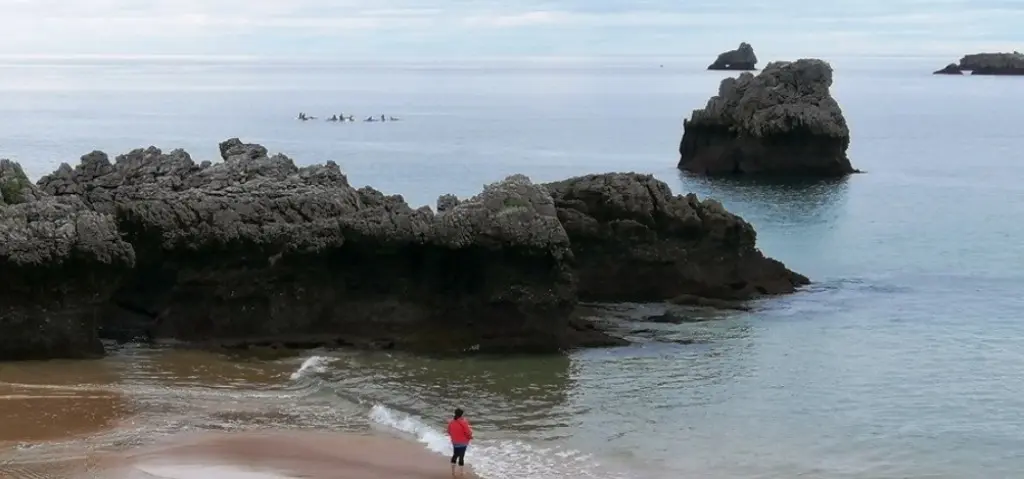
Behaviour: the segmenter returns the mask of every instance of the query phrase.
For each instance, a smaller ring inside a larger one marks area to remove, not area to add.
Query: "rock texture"
[[[935,74],[958,75],[962,75],[962,71],[957,63],[950,63],[945,67],[932,73]]]
[[[704,108],[695,110],[689,119],[685,120],[678,167],[683,170],[702,175],[764,175],[837,177],[856,172],[847,156],[850,132],[840,107],[829,92],[834,72],[827,62],[816,59],[803,59],[793,62],[773,62],[757,75],[743,73],[737,78],[727,78],[722,81],[717,95],[712,97]]]
[[[132,278],[114,295],[106,326],[113,336],[123,336],[139,325],[149,325],[146,335],[192,341],[216,338],[219,342],[296,339],[389,347],[436,352],[453,352],[471,348],[483,351],[552,351],[566,346],[567,315],[575,305],[574,281],[564,259],[570,253],[567,237],[556,216],[552,200],[543,189],[519,175],[489,186],[480,194],[435,216],[429,209],[411,209],[400,196],[387,196],[369,187],[354,189],[335,163],[299,168],[284,155],[268,156],[265,148],[231,139],[220,145],[224,162],[207,166],[196,165],[184,151],[136,150],[111,162],[101,153],[87,154],[75,170],[65,165],[39,182],[43,190],[55,195],[80,194],[95,210],[114,213],[121,231],[136,250],[139,261]]]
[[[758,296],[793,292],[797,286],[808,284],[808,279],[787,269],[782,263],[765,257],[755,246],[756,235],[752,226],[741,218],[728,212],[715,200],[700,200],[693,194],[683,196],[673,195],[667,184],[648,175],[632,173],[618,173],[582,176],[546,185],[555,201],[559,217],[571,240],[580,298],[593,301],[658,301],[683,295],[719,299],[747,299]]]
[[[966,55],[959,60],[959,69],[965,71],[971,71],[971,75],[1024,75],[1024,54],[1016,51],[1012,53],[982,53]]]
[[[60,199],[46,196],[37,190],[16,163],[0,160],[0,251],[0,360],[9,360],[88,357],[102,354],[103,349],[97,337],[95,310],[112,292],[134,263],[134,253],[130,245],[121,240],[112,217],[91,211],[76,196]]]
[[[300,168],[285,155],[269,155],[264,147],[231,139],[219,145],[223,162],[198,164],[183,150],[138,149],[112,159],[102,152],[88,153],[75,168],[65,164],[33,186],[14,163],[0,163],[4,203],[0,210],[0,263],[6,288],[1,293],[0,358],[79,356],[99,351],[96,337],[121,340],[136,338],[171,339],[206,345],[292,347],[348,345],[437,353],[482,352],[550,352],[573,347],[622,343],[573,314],[579,299],[639,301],[666,300],[680,295],[731,300],[792,291],[807,280],[756,250],[753,228],[712,201],[672,195],[666,184],[641,174],[604,174],[539,185],[518,174],[484,187],[481,193],[464,201],[450,194],[438,198],[437,209],[410,207],[401,196],[388,196],[369,187],[353,188],[334,162]]]
[[[719,54],[717,58],[707,69],[712,70],[756,70],[757,58],[751,45],[747,43],[742,42],[737,49],[729,51]]]

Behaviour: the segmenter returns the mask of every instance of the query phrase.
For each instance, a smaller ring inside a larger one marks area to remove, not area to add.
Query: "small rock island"
[[[969,71],[971,75],[1024,75],[1024,54],[1015,51],[1011,53],[986,53],[968,54],[961,58],[958,63],[952,63],[941,69],[934,72],[934,74],[946,74],[959,75]]]
[[[718,55],[717,59],[713,63],[706,68],[709,70],[724,70],[745,71],[756,70],[756,64],[758,60],[751,45],[743,41],[737,49],[724,52]]]
[[[605,334],[572,314],[580,301],[663,301],[680,296],[739,300],[792,292],[809,280],[758,251],[752,226],[713,200],[672,194],[667,184],[641,173],[604,173],[539,185],[523,175],[512,175],[465,199],[443,194],[436,209],[410,207],[402,197],[352,185],[334,162],[298,168],[288,157],[233,138],[219,144],[222,161],[197,163],[184,150],[137,149],[113,159],[98,150],[83,156],[75,168],[65,163],[33,185],[15,162],[0,163],[0,360],[94,357],[105,352],[100,340],[167,340],[229,348],[260,346],[396,349],[433,354],[555,352],[569,348],[621,344],[623,340]]]
[[[683,124],[684,130],[679,149],[680,157],[678,168],[694,174],[712,176],[739,175],[827,177],[840,177],[856,172],[846,155],[851,136],[842,110],[830,92],[834,72],[829,63],[818,59],[801,59],[791,62],[771,62],[757,75],[745,71],[737,77],[722,80],[717,95],[711,97],[704,108],[695,110]]]

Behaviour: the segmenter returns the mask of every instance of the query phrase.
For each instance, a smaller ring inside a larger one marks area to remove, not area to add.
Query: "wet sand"
[[[100,461],[98,467],[109,472],[101,477],[132,479],[145,477],[180,478],[256,479],[280,477],[366,479],[442,479],[451,477],[447,457],[427,451],[419,444],[388,436],[295,431],[209,433],[180,435],[163,444],[106,458]],[[467,478],[475,477],[467,466]]]
[[[16,443],[26,441],[35,442],[67,439],[92,433],[114,427],[120,419],[130,414],[131,407],[121,395],[109,391],[84,389],[74,390],[28,386],[16,386],[0,384],[0,451]]]
[[[134,350],[98,361],[58,361],[0,363],[0,479],[106,479],[177,478],[200,479],[345,478],[443,479],[451,476],[448,457],[431,451],[411,438],[375,431],[365,412],[340,398],[311,396],[321,387],[307,379],[322,373],[322,367],[309,361],[271,362],[178,350]],[[474,477],[467,466],[467,478]]]

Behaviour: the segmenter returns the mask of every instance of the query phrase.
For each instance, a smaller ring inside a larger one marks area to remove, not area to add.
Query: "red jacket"
[[[448,433],[453,444],[458,445],[468,445],[473,437],[472,430],[467,420],[463,417],[451,420],[448,425]]]

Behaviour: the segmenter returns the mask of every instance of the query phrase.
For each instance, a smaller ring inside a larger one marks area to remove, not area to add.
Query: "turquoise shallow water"
[[[492,438],[495,457],[518,440],[530,448],[556,447],[574,468],[577,451],[603,464],[591,475],[604,478],[623,471],[642,477],[717,477],[938,478],[1017,477],[1024,468],[1024,376],[1024,328],[1021,321],[1024,251],[1022,164],[1024,93],[1020,78],[933,77],[929,73],[949,59],[837,58],[834,90],[852,129],[851,161],[866,172],[838,183],[756,184],[690,179],[674,170],[682,118],[712,95],[724,74],[701,71],[705,59],[674,58],[642,62],[433,66],[406,64],[354,65],[150,63],[0,64],[0,156],[18,159],[34,177],[97,147],[116,154],[137,146],[185,147],[198,159],[212,159],[218,141],[235,135],[286,153],[301,163],[336,160],[353,182],[403,194],[412,204],[431,204],[439,193],[469,194],[509,173],[525,173],[539,181],[598,171],[629,170],[654,173],[677,191],[715,197],[756,225],[763,250],[816,281],[801,294],[764,302],[756,312],[719,315],[717,320],[681,326],[645,325],[659,339],[624,348],[579,352],[570,357],[446,363],[399,357],[346,356],[325,371],[317,394],[303,398],[293,420],[303,424],[398,425],[428,443],[451,403],[465,404]],[[404,121],[384,124],[297,123],[298,111],[323,116],[336,112],[400,116]],[[566,477],[568,469],[552,468],[552,477]],[[201,401],[202,396],[181,395],[179,401]],[[697,339],[696,344],[677,344],[671,339]]]

